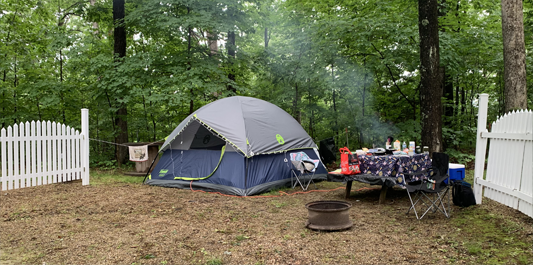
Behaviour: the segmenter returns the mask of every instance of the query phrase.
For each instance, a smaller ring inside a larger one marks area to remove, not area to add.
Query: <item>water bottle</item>
[[[407,147],[405,140],[402,145],[402,150],[405,150]]]

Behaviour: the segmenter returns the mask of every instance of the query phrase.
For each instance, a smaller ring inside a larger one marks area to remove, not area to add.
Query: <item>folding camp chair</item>
[[[308,157],[306,153],[302,152],[297,153],[291,153],[291,184],[292,188],[295,188],[297,184],[300,184],[302,190],[306,191],[312,181],[315,186],[316,190],[316,185],[313,180],[316,167],[319,160],[313,160]]]
[[[430,169],[413,174],[405,174],[406,180],[406,186],[411,205],[407,213],[413,210],[417,219],[422,219],[429,211],[433,210],[433,214],[438,211],[445,215],[448,219],[450,216],[450,201],[449,188],[451,185],[448,173],[449,162],[449,158],[448,154],[433,152],[432,166]],[[419,217],[417,210],[417,206],[424,213]],[[424,174],[429,174],[428,179],[421,178],[419,177]],[[409,183],[409,179],[418,179]],[[414,196],[410,195],[414,192]],[[445,200],[447,196],[447,203]]]

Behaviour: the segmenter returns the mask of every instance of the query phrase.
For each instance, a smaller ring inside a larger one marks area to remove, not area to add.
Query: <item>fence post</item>
[[[489,94],[479,94],[478,118],[476,140],[475,168],[474,175],[474,193],[477,205],[482,203],[482,196],[483,186],[476,180],[483,179],[485,163],[486,152],[487,142],[487,138],[482,138],[481,133],[487,131],[486,127],[487,123],[488,101]]]
[[[2,172],[1,175],[2,185],[2,189],[3,191],[7,190],[8,186],[7,185],[8,181],[7,174],[7,163],[8,161],[6,153],[7,149],[7,143],[6,132],[5,128],[1,128],[0,135],[0,140],[1,156],[1,168]],[[7,129],[10,130],[10,128]]]
[[[81,109],[81,132],[83,136],[82,142],[82,146],[81,163],[83,172],[82,173],[82,185],[90,185],[89,162],[89,120],[88,109]]]

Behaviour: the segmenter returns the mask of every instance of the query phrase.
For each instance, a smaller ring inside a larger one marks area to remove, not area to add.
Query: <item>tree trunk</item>
[[[236,79],[234,65],[234,61],[236,57],[236,38],[235,31],[233,30],[229,30],[228,33],[227,48],[229,64],[229,68],[228,79],[230,79],[234,83]],[[234,22],[236,21],[235,16],[236,18],[237,9],[236,11],[233,7],[229,7],[231,8],[228,8],[227,12],[233,23]],[[236,93],[236,88],[231,84],[227,85],[227,90]]]
[[[442,106],[441,99],[443,92],[440,71],[438,21],[437,0],[418,0],[419,14],[419,24],[421,72],[420,100],[421,104],[422,136],[422,144],[428,146],[431,152],[440,152],[443,150],[442,141]]]
[[[13,90],[13,94],[14,110],[13,112],[14,120],[15,125],[17,122],[17,114],[16,116],[17,110],[17,85],[18,81],[17,72],[17,58],[15,55],[14,60],[14,75]]]
[[[459,115],[459,100],[460,88],[461,90],[460,86],[457,86],[455,89],[455,97],[454,118],[456,118],[457,119]],[[459,124],[458,122],[457,124]],[[458,84],[458,81],[457,82]]]
[[[218,52],[218,46],[217,35],[212,33],[208,31],[207,33],[208,43],[209,48],[210,52],[209,56],[212,56],[217,54]]]
[[[504,49],[504,72],[505,94],[505,112],[517,109],[527,109],[527,103],[526,71],[525,60],[525,49],[524,32],[523,19],[522,0],[501,0],[502,12],[502,30]]]
[[[309,117],[309,127],[308,132],[312,139],[313,137],[314,139],[314,132],[313,123],[314,113],[313,109],[311,109]],[[310,86],[311,80],[306,80],[308,83],[308,106],[310,107],[312,103],[311,100],[312,97],[311,92],[313,88]]]
[[[236,54],[235,50],[236,50],[235,32],[234,31],[230,31],[229,33],[228,31],[228,43],[227,41],[228,49],[228,54],[230,62],[229,72],[228,77],[231,81],[235,82],[235,76],[233,66],[233,60],[235,60]],[[236,88],[235,88],[230,84],[227,89],[232,92],[236,93]]]
[[[192,29],[189,25],[188,30],[188,34],[187,41],[188,39],[187,50],[187,71],[190,71],[192,68]],[[190,93],[189,111],[189,115],[193,113],[194,111],[194,91],[191,87],[189,91]],[[191,8],[187,7],[187,14],[190,14],[190,9]]]
[[[93,34],[96,34],[94,35],[98,34],[98,24],[97,22],[93,22],[92,28],[94,29]],[[95,4],[95,0],[91,0],[89,1],[91,6],[94,6]]]
[[[461,97],[460,114],[462,115],[466,115],[466,91],[465,87],[462,87],[461,92]],[[461,117],[461,122],[462,120],[465,117]]]
[[[115,61],[126,56],[126,31],[123,22],[125,14],[125,0],[113,0],[113,20],[115,24],[114,33],[114,51]],[[128,143],[127,107],[125,103],[118,103],[118,108],[114,122],[118,131],[115,142],[119,144]],[[124,146],[117,145],[116,152],[116,158],[119,168],[125,161],[129,150]],[[117,97],[122,97],[125,95],[117,95]]]
[[[264,41],[265,49],[268,48],[269,39],[268,32],[268,28],[265,28],[264,33]]]
[[[362,108],[362,121],[366,120],[365,119],[365,109],[366,95],[367,85],[368,71],[365,71],[364,79],[363,84],[362,103],[361,110]],[[365,131],[361,129],[359,132],[359,146],[362,147],[363,147],[364,141],[364,135],[363,131]],[[363,65],[366,66],[366,58]]]
[[[443,81],[443,93],[444,91],[443,97],[446,99],[444,109],[444,113],[445,117],[447,117],[444,121],[444,126],[448,128],[452,126],[453,114],[453,79],[447,70],[448,67],[444,66],[440,68],[441,70],[441,77]],[[446,6],[447,6],[446,0],[440,0],[440,4],[438,10],[438,15],[440,19],[446,16],[447,12]],[[446,28],[441,26],[441,32],[446,32]],[[446,143],[444,143],[444,149],[447,149]]]
[[[298,105],[299,93],[298,89],[298,85],[296,82],[295,87],[295,93],[293,101],[293,116],[301,125],[299,112]]]
[[[336,102],[336,96],[337,98],[336,91],[334,86],[335,80],[334,72],[334,68],[333,64],[331,64],[331,68],[332,84],[333,91],[332,94],[332,100],[333,104],[334,118],[335,125],[334,126],[334,135],[337,136],[336,143],[338,143],[340,142],[340,138],[338,136],[339,133],[338,132],[339,127],[338,122],[338,118]]]
[[[446,104],[444,110],[444,115],[449,118],[445,120],[446,126],[451,126],[453,118],[454,112],[453,104],[454,100],[454,93],[453,80],[450,74],[448,74],[445,68],[443,68],[443,72],[444,82],[443,81],[444,89],[444,95],[443,95],[446,99]]]

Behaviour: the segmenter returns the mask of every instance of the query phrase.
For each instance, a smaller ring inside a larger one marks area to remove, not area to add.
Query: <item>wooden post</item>
[[[383,183],[380,194],[379,201],[378,203],[381,204],[385,203],[387,192],[389,188],[389,187],[384,184]]]
[[[349,180],[351,181],[347,181],[346,188],[345,198],[346,198],[347,200],[350,195],[352,185],[353,181]]]
[[[487,122],[488,98],[488,94],[480,94],[478,103],[478,118],[476,138],[476,150],[475,161],[474,184],[474,193],[477,205],[482,203],[482,197],[483,185],[477,181],[479,179],[483,180],[486,152],[487,142],[487,138],[482,138],[481,135],[483,132],[487,132],[486,126]]]

